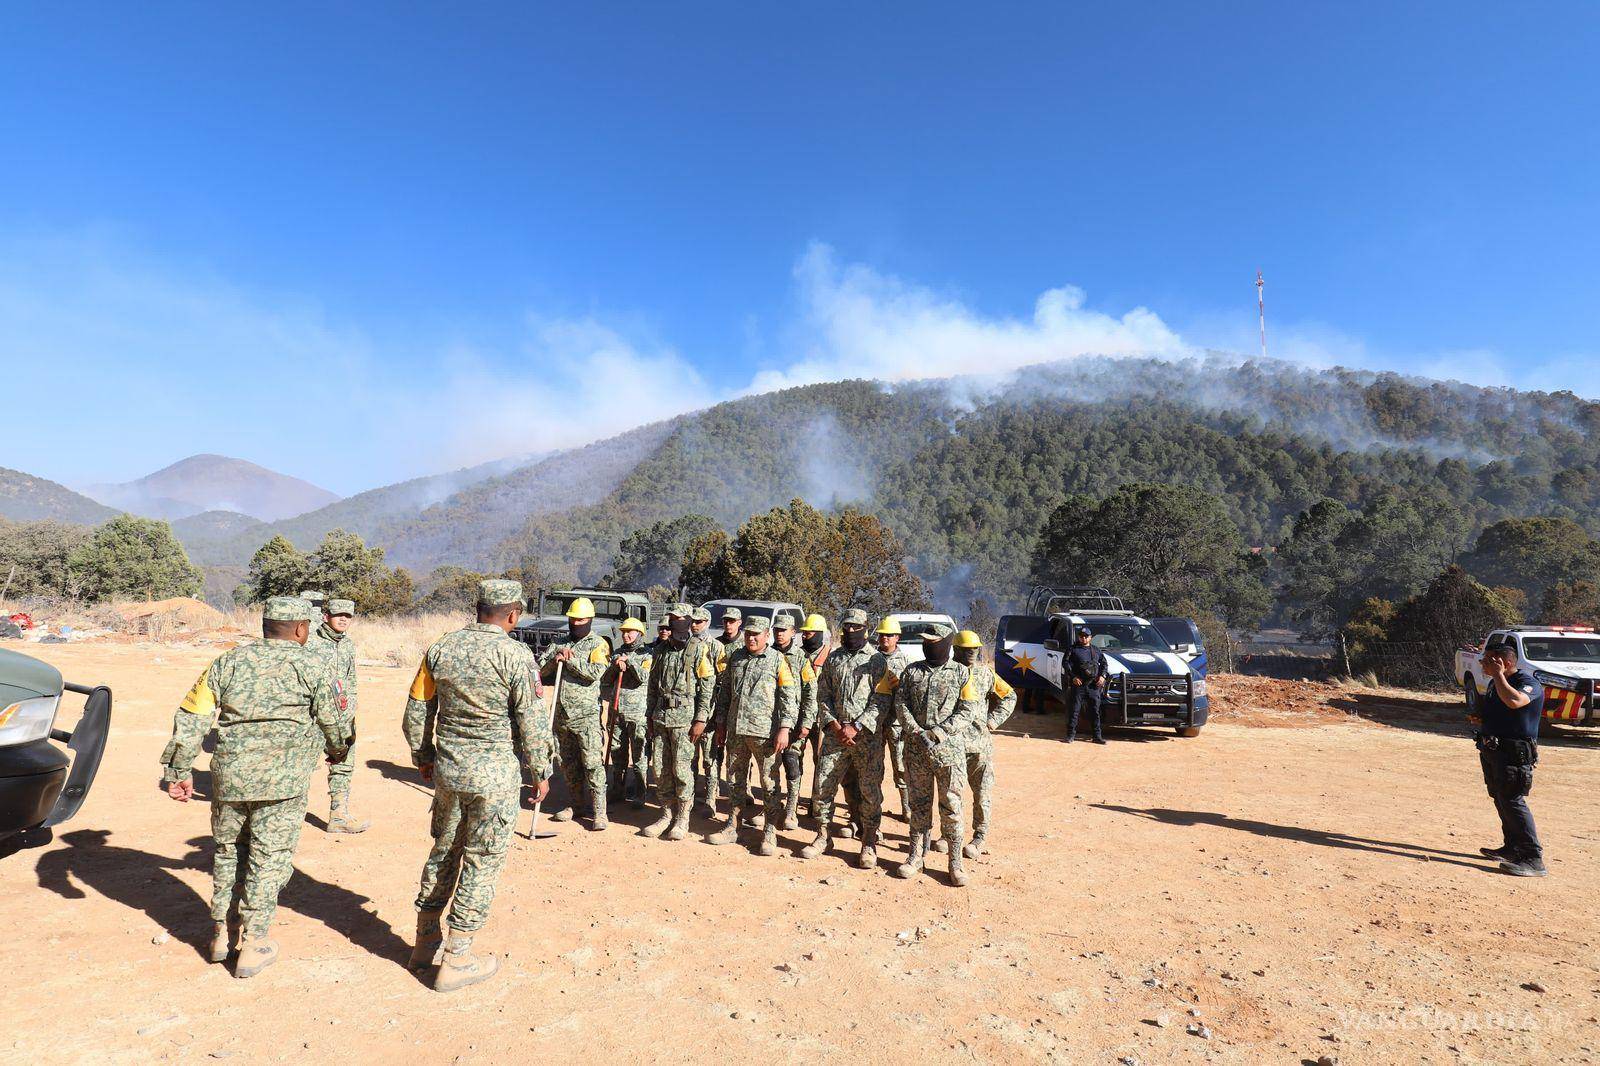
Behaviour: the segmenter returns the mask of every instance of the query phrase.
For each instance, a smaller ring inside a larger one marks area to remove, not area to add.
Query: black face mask
[[[823,634],[819,632],[807,632],[802,637],[802,644],[805,649],[813,652],[817,650],[821,647],[823,639]]]
[[[866,634],[864,629],[856,631],[845,630],[841,636],[842,647],[853,652],[859,650],[865,646],[866,640]]]
[[[950,639],[933,642],[924,642],[923,648],[925,660],[932,666],[941,666],[948,662],[951,656],[952,646]]]
[[[969,666],[973,664],[977,661],[979,649],[973,648],[958,648],[953,651],[953,656],[958,663]]]
[[[674,617],[669,620],[671,636],[671,640],[680,645],[686,643],[691,634],[691,620],[683,617]]]
[[[569,620],[569,636],[574,641],[580,640],[587,636],[592,628],[592,624],[590,620],[575,620]]]

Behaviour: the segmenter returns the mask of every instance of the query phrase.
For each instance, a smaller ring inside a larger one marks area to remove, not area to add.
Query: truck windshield
[[[1533,638],[1523,637],[1524,658],[1536,661],[1586,663],[1600,663],[1600,637],[1575,637]]]
[[[573,600],[582,595],[575,593],[560,593],[558,594],[546,594],[542,599],[540,614],[547,617],[565,614]],[[596,618],[620,619],[626,616],[623,601],[618,598],[589,595],[595,609]]]
[[[901,643],[922,643],[929,630],[935,625],[940,624],[932,621],[907,621],[901,623],[902,630],[901,635]]]
[[[1093,635],[1090,643],[1103,649],[1117,651],[1171,652],[1171,645],[1151,626],[1143,623],[1094,621],[1090,626]]]

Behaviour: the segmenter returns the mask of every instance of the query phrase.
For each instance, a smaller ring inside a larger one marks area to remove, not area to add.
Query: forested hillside
[[[98,503],[55,482],[18,471],[0,467],[0,518],[21,521],[51,520],[71,523],[92,524],[104,521],[115,515],[115,511]]]

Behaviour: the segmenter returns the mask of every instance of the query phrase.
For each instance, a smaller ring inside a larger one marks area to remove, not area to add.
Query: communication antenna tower
[[[1264,279],[1262,271],[1258,269],[1255,285],[1258,291],[1258,306],[1260,329],[1260,335],[1261,355],[1263,359],[1267,359],[1267,345],[1265,323],[1264,300]]]

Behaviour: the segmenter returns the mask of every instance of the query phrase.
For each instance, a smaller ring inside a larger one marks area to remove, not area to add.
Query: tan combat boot
[[[986,847],[986,834],[981,833],[975,835],[970,842],[963,847],[962,852],[965,858],[976,859],[983,855]]]
[[[436,992],[450,992],[487,980],[499,970],[499,958],[492,955],[472,955],[471,948],[474,934],[450,928],[444,943],[444,954],[433,987]]]
[[[803,848],[799,854],[802,859],[812,859],[820,856],[831,850],[831,837],[829,827],[824,824],[818,831],[814,840]]]
[[[419,970],[439,963],[442,952],[442,934],[440,926],[442,910],[418,911],[417,918],[416,942],[408,961],[408,969]]]
[[[894,871],[896,876],[902,878],[910,878],[923,869],[926,852],[930,833],[925,831],[911,833],[910,852],[906,862],[898,866]]]
[[[950,841],[948,845],[949,856],[948,875],[950,883],[956,887],[966,887],[968,879],[964,869],[962,849],[956,846],[956,841]]]
[[[332,797],[327,832],[345,834],[359,834],[370,828],[371,822],[367,819],[357,819],[351,812],[349,806],[349,796],[346,794]]]
[[[777,852],[777,826],[770,823],[764,829],[763,838],[758,850],[758,854],[765,857],[774,856]]]
[[[603,831],[608,828],[607,797],[604,791],[599,791],[593,798],[593,810],[591,822],[591,830],[596,832]]]
[[[737,806],[730,810],[728,818],[722,828],[707,838],[707,843],[718,845],[733,843],[737,840],[741,811]]]
[[[800,797],[800,781],[791,781],[788,786],[785,811],[782,827],[785,830],[793,830],[799,828],[798,813],[798,808]]]
[[[664,805],[657,820],[640,830],[642,835],[653,838],[659,837],[666,831],[673,821],[674,817],[674,808]]]
[[[867,870],[875,869],[877,864],[876,849],[876,833],[869,836],[864,836],[861,850],[856,859],[855,864],[857,868]]]
[[[228,921],[214,922],[208,956],[210,962],[217,963],[226,962],[231,950],[232,936]]]
[[[693,802],[691,801],[676,804],[671,825],[662,838],[669,841],[678,841],[687,837]]]
[[[946,841],[941,837],[932,841],[929,846],[931,851],[939,853],[943,853],[947,847]]]
[[[234,977],[242,979],[251,978],[278,960],[278,946],[274,941],[264,936],[251,937],[247,934],[241,941],[234,972]]]

